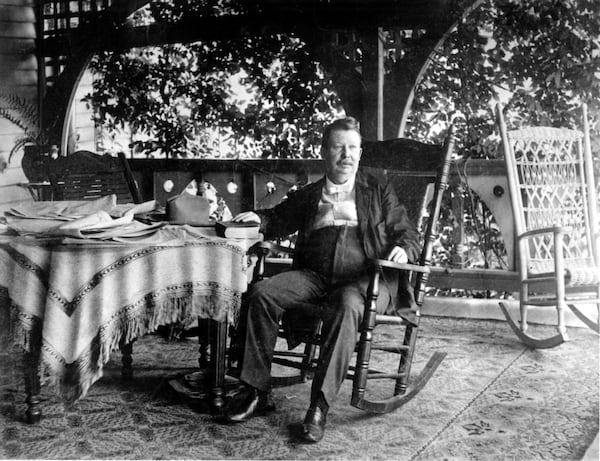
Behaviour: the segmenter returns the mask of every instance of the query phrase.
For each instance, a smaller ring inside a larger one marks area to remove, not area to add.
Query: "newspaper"
[[[136,215],[150,212],[156,208],[156,201],[152,200],[141,204],[116,204],[116,195],[109,195],[96,200],[82,201],[28,202],[12,208],[5,213],[4,223],[7,228],[21,235],[32,235],[59,236],[92,239],[111,239],[127,236],[131,237],[152,234],[165,223],[157,223],[145,224],[134,219]]]

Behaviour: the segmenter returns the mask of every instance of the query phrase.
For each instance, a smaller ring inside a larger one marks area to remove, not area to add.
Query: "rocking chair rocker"
[[[598,323],[576,306],[583,304],[594,304],[600,313],[600,239],[596,191],[594,180],[586,105],[583,106],[583,132],[571,129],[546,127],[529,127],[507,132],[502,106],[498,105],[497,114],[502,139],[515,226],[518,252],[518,270],[520,278],[520,326],[512,318],[504,301],[500,306],[512,329],[523,342],[533,348],[551,348],[568,340],[564,314],[567,307],[587,326],[598,332]],[[557,306],[557,334],[546,338],[538,338],[528,331],[528,310],[538,306]]]

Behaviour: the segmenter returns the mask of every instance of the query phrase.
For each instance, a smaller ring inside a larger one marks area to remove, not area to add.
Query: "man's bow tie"
[[[349,180],[347,183],[339,185],[333,184],[328,184],[326,188],[326,192],[329,194],[333,194],[345,192],[350,192],[352,189],[352,185]]]

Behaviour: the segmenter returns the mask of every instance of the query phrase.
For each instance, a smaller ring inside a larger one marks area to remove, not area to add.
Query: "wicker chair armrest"
[[[553,226],[551,227],[541,228],[528,231],[518,235],[517,238],[518,239],[528,238],[542,234],[546,234],[553,233],[551,234],[564,233],[572,232],[572,228],[567,226]]]

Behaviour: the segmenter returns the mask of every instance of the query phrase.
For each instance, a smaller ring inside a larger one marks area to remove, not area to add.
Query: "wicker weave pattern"
[[[597,193],[593,171],[587,104],[581,106],[583,130],[548,127],[528,127],[508,132],[501,103],[496,107],[504,153],[518,249],[518,269],[520,282],[519,299],[519,323],[515,322],[505,302],[498,303],[511,328],[524,343],[533,348],[549,348],[557,346],[568,339],[564,313],[568,308],[589,328],[600,333],[600,250]],[[555,306],[557,315],[557,334],[543,338],[530,331],[528,318],[530,308]],[[581,305],[595,305],[596,315],[581,310]]]
[[[596,267],[572,267],[567,269],[567,273],[566,277],[569,286],[583,286],[596,284],[600,284],[600,268]]]
[[[564,255],[566,268],[594,268],[593,256],[590,251],[591,246],[589,230],[590,228],[585,178],[583,171],[583,150],[582,141],[583,135],[580,131],[562,128],[536,127],[507,132],[508,138],[512,145],[521,194],[524,231],[560,226],[566,227],[570,231],[564,235]],[[550,272],[554,270],[554,237],[550,234],[542,234],[528,240],[529,271],[533,273]]]

